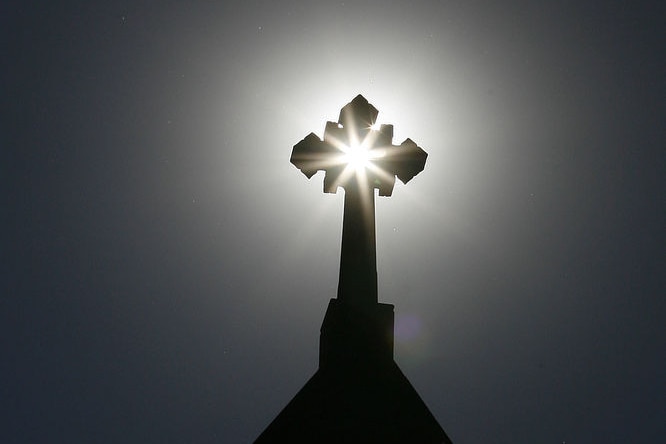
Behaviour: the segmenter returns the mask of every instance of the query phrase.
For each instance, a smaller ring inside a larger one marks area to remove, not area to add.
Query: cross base
[[[320,369],[337,368],[374,367],[378,365],[384,365],[393,361],[394,335],[394,306],[390,304],[377,303],[363,306],[353,305],[335,298],[330,300],[328,308],[321,328],[319,362]]]
[[[356,444],[378,443],[387,444],[452,444],[447,435],[393,359],[393,305],[380,303],[362,306],[352,305],[334,298],[330,302],[321,328],[319,369],[255,441],[255,444],[279,444],[283,443],[302,444],[337,444],[341,443]]]

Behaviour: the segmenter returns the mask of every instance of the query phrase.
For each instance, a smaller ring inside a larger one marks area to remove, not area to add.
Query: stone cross
[[[324,170],[324,192],[335,194],[339,186],[345,189],[342,242],[339,282],[337,295],[339,302],[361,308],[376,305],[378,301],[377,290],[374,190],[378,189],[379,196],[391,196],[396,176],[405,184],[424,169],[427,153],[408,138],[401,145],[392,145],[393,125],[374,126],[379,112],[360,94],[341,109],[338,122],[326,122],[323,141],[312,132],[293,147],[291,162],[310,179],[319,170]]]

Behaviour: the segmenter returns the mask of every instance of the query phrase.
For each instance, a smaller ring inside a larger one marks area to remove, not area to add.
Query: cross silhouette
[[[324,170],[324,192],[335,193],[339,187],[345,188],[345,196],[340,271],[337,297],[340,302],[362,308],[377,304],[376,242],[375,228],[374,189],[378,189],[379,196],[391,196],[397,176],[405,184],[424,169],[427,154],[409,138],[399,145],[392,145],[393,125],[382,125],[375,129],[378,110],[360,94],[342,108],[337,122],[326,122],[323,141],[313,132],[293,147],[291,162],[310,179],[319,170]]]

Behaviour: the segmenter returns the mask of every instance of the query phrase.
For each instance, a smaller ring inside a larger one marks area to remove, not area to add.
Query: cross
[[[399,145],[392,145],[393,125],[374,126],[379,112],[360,94],[342,108],[337,122],[326,122],[323,140],[312,132],[293,147],[291,162],[310,179],[317,171],[324,171],[324,193],[336,193],[339,187],[344,188],[345,193],[340,271],[337,297],[340,303],[361,307],[366,307],[377,304],[376,244],[374,198],[376,188],[380,196],[391,196],[397,176],[405,184],[424,169],[427,153],[408,138]]]

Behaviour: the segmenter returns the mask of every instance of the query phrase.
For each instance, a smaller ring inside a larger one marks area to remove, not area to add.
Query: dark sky
[[[343,196],[323,194],[321,173],[309,181],[289,163],[292,146],[313,130],[321,137],[326,120],[337,120],[339,109],[360,92],[380,111],[380,122],[395,124],[395,143],[411,137],[430,154],[425,170],[407,185],[397,185],[391,198],[377,198],[377,230],[380,301],[396,304],[396,360],[454,443],[656,443],[666,435],[666,247],[666,51],[663,2],[317,1],[133,1],[105,2],[4,1],[0,7],[1,58],[0,178],[3,190],[0,307],[0,442],[197,443],[251,443],[316,370],[319,328],[329,299],[336,294]]]

